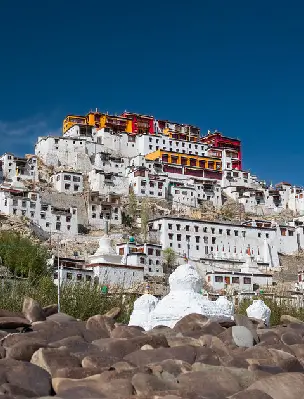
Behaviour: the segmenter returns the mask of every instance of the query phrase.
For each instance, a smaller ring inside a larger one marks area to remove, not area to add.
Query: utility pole
[[[60,279],[60,266],[59,249],[59,244],[60,242],[58,237],[57,248],[57,274],[58,288],[57,286],[58,292],[58,312],[60,312]]]
[[[189,264],[189,260],[190,248],[190,240],[188,237],[187,242],[187,258]]]

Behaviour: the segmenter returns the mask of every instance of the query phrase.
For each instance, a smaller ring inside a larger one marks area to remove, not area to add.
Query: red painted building
[[[202,137],[201,136],[201,141],[216,150],[226,150],[226,155],[232,158],[232,169],[242,170],[242,162],[241,145],[241,141],[237,139],[225,137],[219,132],[215,132]]]
[[[133,130],[129,133],[140,134],[154,134],[154,117],[152,116],[142,115],[134,113],[132,113],[126,112],[122,114],[122,116],[132,120],[132,126],[131,130]]]

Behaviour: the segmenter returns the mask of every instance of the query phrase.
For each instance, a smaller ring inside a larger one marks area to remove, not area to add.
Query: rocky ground
[[[115,318],[119,312],[118,308],[113,309],[105,315],[96,315],[83,322],[57,311],[56,304],[43,309],[31,298],[25,298],[22,314],[0,309],[0,398],[38,398],[54,396],[61,398],[155,399],[160,398],[179,399],[298,399],[304,396],[304,323],[289,316],[282,316],[281,325],[267,329],[262,322],[239,315],[235,315],[235,322],[217,323],[195,313],[180,320],[173,329],[160,326],[146,333],[140,327],[130,327],[116,323]]]

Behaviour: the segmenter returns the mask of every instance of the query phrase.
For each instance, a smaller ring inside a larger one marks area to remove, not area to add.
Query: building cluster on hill
[[[83,116],[69,115],[63,120],[63,136],[38,137],[35,147],[35,154],[22,157],[7,152],[0,157],[0,213],[24,217],[47,233],[73,238],[86,228],[104,230],[122,226],[126,202],[131,192],[140,200],[146,198],[166,205],[166,211],[148,222],[147,242],[143,245],[136,244],[140,250],[128,247],[128,251],[140,254],[135,258],[110,260],[107,264],[117,265],[122,263],[135,276],[134,267],[141,267],[144,275],[161,276],[163,272],[161,251],[171,247],[179,257],[189,257],[204,272],[232,270],[239,274],[245,267],[248,273],[267,273],[280,267],[278,254],[292,254],[304,248],[304,190],[285,182],[274,186],[270,186],[242,168],[242,152],[240,139],[226,137],[216,130],[203,135],[198,127],[156,119],[150,116],[126,112],[118,116],[96,111]],[[224,222],[191,217],[197,210],[207,206],[220,209],[229,199],[239,205],[240,213],[256,215],[251,220],[235,222]],[[295,215],[281,225],[274,216],[287,209]],[[118,245],[115,252],[122,257],[126,248]],[[230,283],[230,278],[217,276],[218,282]],[[151,256],[153,250],[160,256]]]

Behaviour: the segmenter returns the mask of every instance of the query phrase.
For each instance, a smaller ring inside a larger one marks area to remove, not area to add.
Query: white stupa
[[[99,241],[99,246],[94,255],[89,256],[89,262],[92,264],[102,263],[103,264],[119,264],[121,261],[122,256],[117,254],[111,245],[111,240],[109,236],[108,235],[104,235]]]
[[[271,311],[269,307],[265,304],[263,300],[253,300],[253,302],[246,310],[247,316],[250,317],[260,320],[262,320],[266,326],[270,326],[270,321]]]
[[[130,320],[133,326],[135,322],[140,324],[143,328],[148,329],[160,325],[167,326],[172,328],[180,319],[189,314],[196,313],[205,315],[211,319],[218,320],[232,320],[234,310],[233,306],[227,299],[223,299],[216,301],[211,301],[201,295],[202,284],[202,280],[197,272],[195,267],[189,264],[185,264],[178,267],[169,277],[170,293],[157,303],[154,309],[150,312],[149,308],[152,298],[144,296],[139,297],[141,309],[145,308],[146,313],[149,314],[148,321],[145,315],[145,321],[141,322],[137,317],[134,319],[136,309],[134,306],[134,311],[131,316]]]

